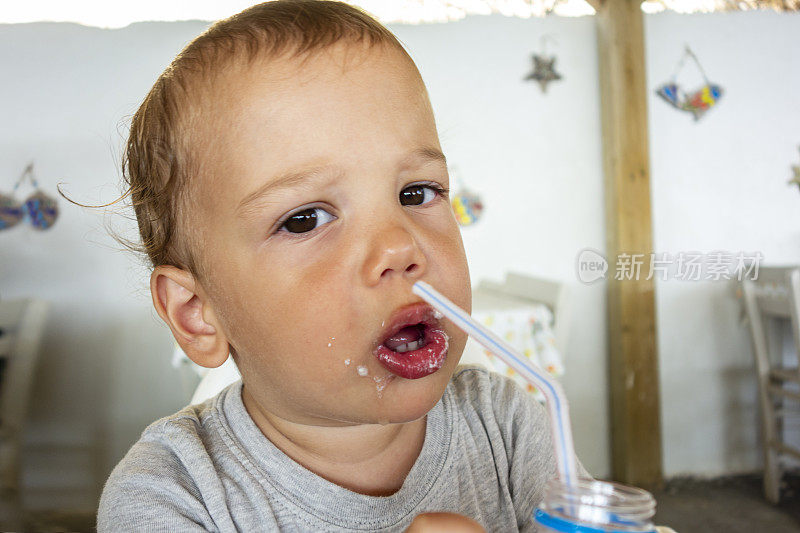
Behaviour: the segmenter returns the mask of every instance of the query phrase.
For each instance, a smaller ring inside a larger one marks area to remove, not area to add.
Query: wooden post
[[[604,161],[608,274],[608,313],[612,470],[614,479],[627,484],[649,488],[659,487],[663,481],[658,369],[654,299],[654,280],[649,280],[652,244],[647,112],[647,93],[645,73],[643,18],[639,0],[593,0],[597,24]],[[625,278],[632,274],[634,279],[615,279],[621,272],[618,267],[625,264],[635,268],[624,271]],[[641,269],[636,280],[635,264],[641,261]]]

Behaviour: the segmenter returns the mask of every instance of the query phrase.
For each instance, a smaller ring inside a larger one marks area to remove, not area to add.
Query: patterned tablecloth
[[[556,348],[553,327],[553,316],[549,308],[543,304],[528,304],[524,306],[511,309],[493,310],[489,309],[473,311],[472,316],[490,329],[538,366],[558,378],[565,372],[561,355]],[[494,371],[511,377],[543,402],[544,396],[501,360],[470,338],[465,348],[461,363],[472,363],[481,364]]]

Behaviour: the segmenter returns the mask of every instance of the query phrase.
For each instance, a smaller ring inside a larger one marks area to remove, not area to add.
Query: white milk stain
[[[345,365],[348,366],[351,364],[351,359],[347,358],[349,359],[345,359],[344,362]]]
[[[330,337],[327,346],[330,348],[332,345],[332,343],[335,339],[335,337]]]
[[[378,399],[381,399],[383,395],[383,391],[386,387],[393,376],[392,375],[388,375],[383,377],[373,376],[373,380],[376,384],[376,388],[377,394]]]
[[[359,365],[357,368],[358,375],[363,377],[368,376],[369,373],[367,367],[363,366],[364,365]]]
[[[384,390],[391,381],[393,380],[395,376],[391,374],[387,374],[387,375],[383,377],[373,376],[373,380],[376,385],[376,391],[378,400],[382,400]],[[390,423],[389,419],[386,417],[385,413],[380,413],[378,423],[384,426]]]

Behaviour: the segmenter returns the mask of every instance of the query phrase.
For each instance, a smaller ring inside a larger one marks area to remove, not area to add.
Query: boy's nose
[[[366,262],[364,266],[364,273],[367,284],[373,286],[394,277],[402,277],[414,281],[422,276],[427,266],[425,257],[414,238],[404,227],[395,226],[375,236]]]

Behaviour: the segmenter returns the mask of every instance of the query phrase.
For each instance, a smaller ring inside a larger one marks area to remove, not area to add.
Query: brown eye
[[[429,202],[434,199],[438,191],[436,191],[433,187],[424,185],[413,185],[403,189],[400,193],[400,201],[401,205],[422,205]]]
[[[313,230],[319,226],[333,220],[335,217],[326,211],[320,208],[310,208],[298,212],[288,217],[280,228],[288,232],[297,234],[306,233]]]

